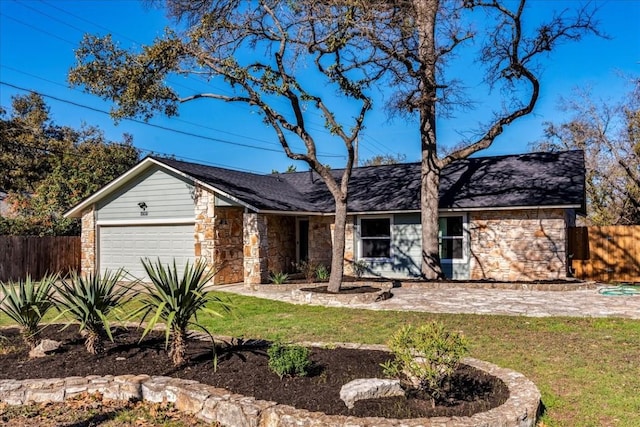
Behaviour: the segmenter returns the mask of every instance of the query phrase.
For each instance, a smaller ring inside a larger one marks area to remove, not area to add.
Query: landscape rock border
[[[364,282],[356,284],[345,284],[345,286],[366,286],[374,288],[378,288],[378,290],[373,292],[349,293],[337,293],[315,292],[309,288],[326,286],[326,284],[320,285],[316,284],[308,285],[304,287],[297,287],[291,291],[291,296],[294,301],[309,304],[322,304],[327,306],[348,304],[369,303],[386,300],[392,296],[390,290],[393,288],[391,283]]]
[[[21,405],[33,402],[60,402],[84,392],[103,394],[104,398],[122,400],[136,399],[156,403],[172,402],[178,409],[194,415],[208,422],[218,422],[224,426],[237,427],[322,427],[363,427],[367,426],[390,427],[394,426],[413,427],[468,427],[475,426],[534,427],[539,413],[541,396],[537,387],[522,374],[487,362],[470,358],[466,358],[461,362],[501,379],[509,389],[510,396],[505,403],[488,411],[476,414],[470,417],[443,417],[408,419],[365,418],[331,415],[299,409],[274,402],[258,400],[252,397],[235,394],[223,389],[188,380],[146,375],[98,376],[20,380],[0,380],[0,401],[12,405]],[[385,347],[377,345],[361,345],[351,344],[352,348],[379,350]]]

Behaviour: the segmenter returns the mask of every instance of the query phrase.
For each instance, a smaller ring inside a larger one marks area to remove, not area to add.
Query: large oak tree
[[[339,290],[344,254],[344,233],[349,178],[353,164],[353,144],[361,129],[375,91],[382,87],[389,108],[416,120],[421,145],[422,183],[420,196],[422,211],[422,272],[425,278],[441,278],[438,237],[438,192],[441,170],[454,160],[464,158],[490,146],[509,124],[533,111],[539,96],[540,85],[538,75],[541,60],[561,42],[578,40],[586,33],[597,33],[592,10],[582,8],[550,14],[547,22],[528,21],[526,1],[470,0],[297,0],[199,0],[167,0],[162,2],[177,25],[162,38],[136,52],[119,49],[109,37],[87,37],[77,51],[78,62],[70,74],[70,81],[117,104],[112,113],[116,117],[138,116],[148,118],[157,113],[176,114],[179,103],[204,98],[246,103],[261,111],[266,122],[272,126],[285,152],[291,159],[304,161],[324,179],[336,201],[336,220],[330,289]],[[462,89],[466,75],[454,76],[447,72],[450,59],[456,56],[476,55],[479,67],[485,70],[484,82],[503,98],[503,102],[486,125],[476,131],[475,138],[462,142],[457,150],[440,155],[435,119],[471,103]],[[344,142],[348,155],[345,172],[339,183],[317,159],[315,140],[306,123],[306,108],[314,108],[324,115],[329,130]],[[167,76],[176,73],[214,79],[222,77],[232,89],[232,95],[217,93],[180,94],[167,83]],[[338,117],[328,101],[319,94],[327,83],[335,88],[337,96],[357,101],[358,109],[353,120]],[[300,138],[307,152],[293,152],[290,138]],[[279,109],[278,98],[288,101],[286,110]],[[306,73],[310,68],[318,71],[313,81]]]
[[[547,150],[551,151],[579,149],[585,152],[587,209],[588,215],[586,219],[589,225],[640,225],[640,77],[631,78],[631,88],[620,101],[596,99],[589,89],[581,88],[576,90],[575,94],[560,99],[560,110],[570,115],[568,120],[560,122],[550,122],[546,124],[545,139],[532,144],[535,150]]]
[[[123,143],[108,142],[98,128],[88,126],[78,130],[65,126],[56,125],[50,117],[50,110],[40,95],[32,93],[27,95],[14,97],[10,114],[3,112],[0,118],[0,188],[8,194],[5,201],[10,207],[4,216],[0,216],[0,234],[29,235],[76,235],[80,233],[79,220],[63,218],[64,212],[123,173],[138,162],[139,150],[134,147],[128,136]]]

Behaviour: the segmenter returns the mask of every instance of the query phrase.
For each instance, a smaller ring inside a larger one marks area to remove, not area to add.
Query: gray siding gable
[[[145,220],[185,218],[194,217],[193,181],[155,165],[143,171],[131,180],[97,202],[97,221],[114,220],[133,220],[140,221]],[[145,216],[141,215],[142,209],[137,205],[142,202],[147,205]]]

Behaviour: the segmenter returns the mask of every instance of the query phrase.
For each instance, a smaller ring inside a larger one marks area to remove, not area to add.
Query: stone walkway
[[[496,289],[473,289],[458,285],[450,289],[435,289],[412,287],[407,288],[401,287],[392,289],[393,298],[380,302],[351,304],[347,307],[377,310],[414,311],[437,313],[459,313],[504,315],[538,317],[559,316],[588,317],[612,317],[640,319],[640,294],[633,295],[607,296],[600,293],[604,285],[596,289],[563,291],[518,290]],[[271,289],[265,285],[254,291],[241,284],[215,286],[216,290],[297,304],[301,303],[292,298],[291,290]],[[335,301],[329,305],[338,307],[347,305]]]

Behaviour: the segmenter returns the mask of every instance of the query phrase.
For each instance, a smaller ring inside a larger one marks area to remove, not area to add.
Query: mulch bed
[[[380,364],[391,358],[388,352],[339,348],[312,348],[311,355],[313,369],[308,377],[280,378],[268,368],[267,344],[263,342],[240,342],[219,351],[218,370],[213,371],[211,343],[203,341],[189,341],[188,362],[180,368],[173,367],[165,350],[164,332],[153,332],[139,344],[141,330],[120,328],[114,332],[115,343],[106,342],[104,355],[93,356],[87,353],[75,325],[60,332],[60,326],[51,325],[43,333],[44,337],[64,342],[58,353],[41,359],[28,359],[28,350],[21,346],[18,330],[14,328],[1,330],[0,349],[15,349],[5,354],[0,354],[0,379],[59,378],[74,376],[141,374],[168,376],[196,381],[227,389],[231,392],[301,408],[331,414],[362,416],[378,416],[390,418],[411,418],[437,416],[467,416],[493,408],[505,402],[508,397],[508,389],[502,381],[466,365],[461,366],[454,376],[451,391],[432,408],[430,402],[416,396],[359,401],[350,411],[339,398],[340,388],[349,381],[360,378],[384,377]]]

